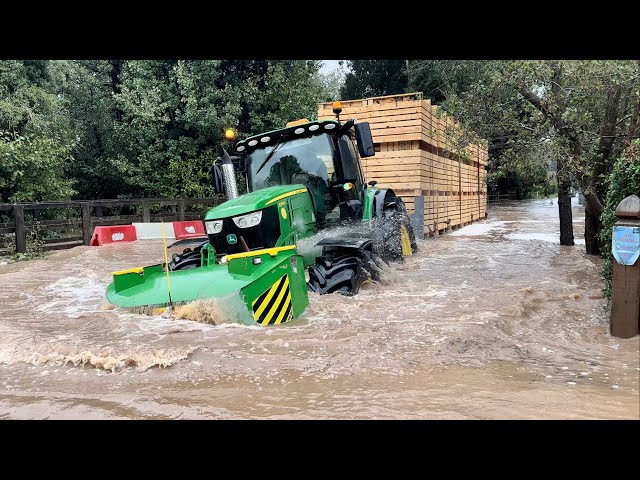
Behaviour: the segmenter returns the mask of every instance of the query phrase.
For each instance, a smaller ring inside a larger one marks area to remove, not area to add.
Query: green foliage
[[[598,170],[602,170],[600,133],[605,118],[608,96],[613,87],[622,88],[615,132],[617,137],[607,162],[618,157],[620,144],[629,124],[640,81],[636,61],[412,61],[410,65],[411,90],[424,90],[431,98],[442,100],[442,106],[464,125],[489,141],[490,173],[494,181],[494,189],[529,184],[535,176],[540,181],[546,181],[545,177],[536,173],[562,159],[569,177],[582,184],[584,190],[600,185],[605,178]],[[540,98],[541,105],[550,115],[544,114],[522,95],[526,89]],[[559,123],[549,119],[554,115],[561,119],[567,129],[559,129]],[[575,133],[573,145],[567,139],[568,130]],[[511,182],[500,184],[500,178],[512,178]],[[542,184],[538,183],[531,186],[538,189]]]
[[[341,68],[337,68],[339,69],[325,74],[318,72],[316,79],[317,83],[320,85],[321,91],[320,101],[324,102],[328,102],[340,100],[340,92],[344,82],[345,74]]]
[[[46,256],[46,252],[37,252],[33,251],[35,252],[20,253],[16,253],[10,257],[9,258],[14,261],[25,261],[37,259],[42,258]]]
[[[71,151],[75,142],[69,123],[64,101],[49,91],[51,78],[47,62],[35,61],[2,61],[0,65],[0,202],[33,201],[66,198],[74,194],[73,181],[66,176],[66,165],[72,161]]]
[[[72,180],[65,177],[64,171],[66,163],[71,160],[70,151],[72,146],[53,138],[46,138],[35,136],[20,136],[8,142],[5,135],[4,140],[0,136],[0,191],[4,202],[38,201],[69,198],[74,193]]]
[[[214,194],[211,168],[216,157],[215,146],[223,141],[222,134],[225,128],[237,128],[241,137],[281,127],[291,120],[303,117],[315,118],[321,87],[313,78],[319,67],[318,62],[289,61],[131,61],[124,67],[122,79],[122,92],[118,97],[123,113],[123,122],[115,124],[114,135],[118,148],[111,156],[111,163],[123,183],[120,191],[138,196],[209,196]]]
[[[340,92],[340,97],[345,100],[387,95],[401,94],[407,92],[408,83],[406,61],[404,60],[347,60],[349,70],[345,76],[345,80]]]
[[[489,62],[481,61],[422,60],[416,60],[409,63],[410,90],[423,92],[425,97],[431,99],[433,104],[442,104],[452,94],[459,95],[475,87],[484,80],[485,71]]]
[[[318,76],[320,62],[296,60],[133,61],[113,60],[67,60],[63,61],[0,61],[0,201],[55,200],[76,196],[82,198],[213,196],[212,165],[216,157],[215,146],[223,141],[222,134],[225,128],[237,128],[240,138],[284,126],[289,121],[305,117],[314,120],[317,112],[317,102],[327,95],[327,84]]]
[[[601,218],[603,224],[603,228],[600,233],[600,239],[604,246],[603,253],[604,258],[602,271],[605,281],[604,293],[609,299],[611,295],[612,265],[613,257],[611,251],[613,228],[616,221],[615,211],[619,203],[626,197],[634,194],[640,196],[640,140],[636,140],[625,151],[623,156],[614,166],[608,182],[609,186],[607,193],[604,212]]]

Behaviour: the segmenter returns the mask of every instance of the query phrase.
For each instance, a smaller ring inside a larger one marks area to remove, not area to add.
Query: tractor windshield
[[[338,199],[330,191],[330,183],[335,179],[333,157],[333,143],[328,133],[315,136],[290,140],[279,145],[256,149],[249,154],[247,159],[248,171],[248,182],[249,192],[277,185],[302,184],[308,187],[313,191],[320,219],[336,207]],[[275,152],[265,165],[265,160],[275,147]]]

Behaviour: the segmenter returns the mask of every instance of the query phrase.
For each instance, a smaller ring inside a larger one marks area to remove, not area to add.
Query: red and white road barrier
[[[201,237],[207,237],[204,229],[204,225],[202,221],[181,221],[179,222],[173,222],[173,229],[175,234],[175,238],[178,240]]]
[[[156,223],[133,223],[133,225],[136,229],[138,238],[140,240],[163,239],[163,225],[164,227],[164,238],[168,240],[174,240],[175,238],[173,223],[165,223],[160,222]]]
[[[130,242],[138,240],[136,229],[133,225],[117,225],[115,226],[99,226],[95,227],[93,235],[90,242],[90,246],[100,246],[105,244],[125,242]]]
[[[98,246],[113,243],[128,242],[140,240],[155,240],[163,238],[163,224],[164,226],[164,238],[167,240],[179,240],[195,238],[202,238],[207,236],[205,232],[203,222],[199,221],[181,221],[183,222],[161,223],[135,223],[131,225],[101,226],[95,227],[90,246]]]

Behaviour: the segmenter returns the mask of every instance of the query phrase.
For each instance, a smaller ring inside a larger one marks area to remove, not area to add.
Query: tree
[[[313,79],[319,68],[319,61],[275,61],[229,60],[222,61],[128,61],[122,71],[121,94],[115,95],[123,112],[123,121],[114,126],[118,147],[113,164],[124,181],[123,191],[137,195],[160,196],[206,196],[214,193],[211,171],[216,155],[215,146],[223,141],[222,135],[225,128],[236,127],[241,137],[281,127],[289,121],[303,117],[315,118],[322,87]]]
[[[350,60],[346,62],[349,70],[346,74],[344,84],[340,92],[341,99],[354,99],[405,93],[408,85],[407,66],[405,60]]]
[[[6,202],[54,200],[68,197],[74,193],[72,180],[66,177],[65,170],[66,164],[72,161],[71,150],[74,144],[74,140],[69,124],[64,100],[47,91],[51,80],[47,61],[1,61],[0,66],[0,201]]]
[[[501,156],[534,149],[546,142],[551,142],[558,154],[559,206],[562,244],[573,244],[570,200],[567,187],[573,179],[580,185],[587,202],[585,217],[585,235],[587,254],[600,254],[598,235],[601,228],[599,217],[603,210],[602,201],[606,192],[606,178],[626,142],[637,137],[638,109],[640,82],[638,63],[629,61],[485,61],[478,73],[482,80],[467,86],[463,92],[451,92],[444,105],[465,124],[493,143],[505,142],[501,150]]]
[[[600,233],[600,240],[604,246],[602,250],[604,259],[602,270],[605,281],[604,293],[609,298],[611,294],[612,268],[612,256],[611,247],[613,228],[616,221],[615,211],[620,202],[628,196],[635,194],[640,195],[640,140],[636,140],[627,146],[621,158],[614,166],[612,173],[607,181],[608,186],[602,219],[603,228]]]
[[[318,72],[316,79],[317,83],[320,85],[321,91],[321,96],[320,101],[327,102],[340,100],[340,96],[341,90],[344,84],[345,73],[340,69],[326,73]]]
[[[66,102],[69,122],[78,141],[72,151],[74,160],[67,167],[67,175],[77,181],[77,194],[79,198],[115,198],[122,193],[123,181],[115,161],[120,145],[115,136],[116,125],[122,122],[123,113],[117,99],[121,91],[121,73],[124,62],[117,60],[74,60],[51,62],[53,89],[56,94]]]
[[[446,101],[448,96],[452,94],[459,95],[467,91],[482,80],[485,72],[486,62],[480,61],[424,60],[415,60],[409,62],[408,76],[410,85],[410,90],[423,92],[425,97],[430,99],[435,104],[440,104]]]

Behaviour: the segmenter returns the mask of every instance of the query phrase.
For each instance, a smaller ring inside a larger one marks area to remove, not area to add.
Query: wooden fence
[[[502,194],[490,194],[488,197],[488,203],[500,203],[517,200],[516,199],[516,192],[508,192],[510,193]]]
[[[120,225],[138,222],[167,222],[202,219],[207,209],[224,201],[222,196],[205,198],[158,199],[156,198],[45,202],[7,204],[0,204],[0,254],[26,253],[29,240],[43,251],[71,248],[80,245],[88,245],[95,226],[104,225]]]
[[[341,122],[351,118],[369,122],[376,150],[375,156],[362,160],[364,173],[367,181],[376,180],[378,187],[393,189],[395,193],[402,197],[408,211],[418,217],[414,224],[425,237],[486,217],[487,198],[486,171],[488,160],[487,145],[484,141],[476,145],[463,140],[468,136],[458,124],[441,109],[422,97],[422,93],[406,94],[355,100],[342,101]],[[330,102],[320,104],[318,114],[320,120],[335,119]]]

